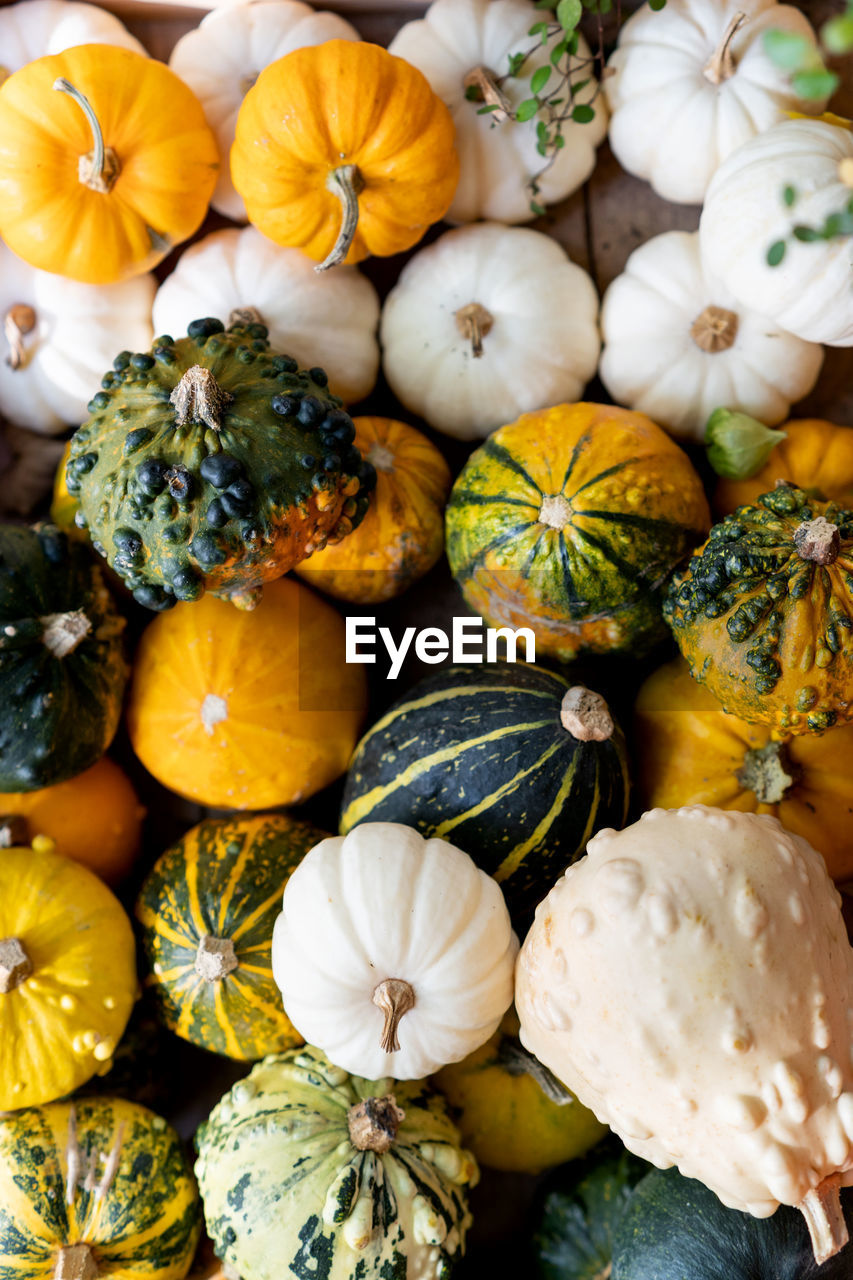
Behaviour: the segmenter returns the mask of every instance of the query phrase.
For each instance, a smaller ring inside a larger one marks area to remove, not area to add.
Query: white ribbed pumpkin
[[[218,182],[211,200],[212,208],[237,221],[246,221],[245,203],[232,184],[228,159],[235,134],[237,116],[245,94],[266,66],[296,49],[320,44],[333,39],[359,40],[358,32],[342,18],[329,12],[317,12],[300,0],[261,0],[257,3],[233,3],[215,8],[175,44],[168,66],[192,89],[201,102],[208,122],[215,135],[222,160]]]
[[[623,273],[610,284],[602,303],[601,328],[604,344],[598,373],[615,402],[644,413],[679,438],[702,440],[709,415],[718,407],[740,410],[769,425],[785,420],[790,406],[814,387],[824,356],[821,346],[800,340],[733,298],[728,289],[710,280],[703,272],[698,234],[672,230],[648,241],[631,253]]]
[[[590,841],[586,857],[570,867],[538,909],[518,961],[516,995],[522,1042],[639,1155],[663,1168],[675,1163],[684,1175],[704,1181],[727,1206],[766,1218],[783,1202],[805,1211],[819,1252],[833,1249],[822,1215],[838,1197],[838,1178],[853,1184],[853,958],[835,890],[821,855],[771,817],[695,806],[674,810],[653,810],[622,832],[602,831]]]
[[[58,53],[83,44],[102,43],[123,47],[147,56],[147,51],[126,29],[117,17],[93,4],[79,3],[74,0],[21,0],[0,9],[0,83],[10,74],[39,57]]]
[[[839,346],[853,346],[853,290],[850,283],[853,266],[853,235],[838,236],[827,241],[801,242],[791,236],[796,224],[820,228],[829,215],[843,211],[853,198],[853,131],[825,120],[794,119],[778,125],[738,148],[718,170],[708,190],[700,224],[700,245],[706,270],[728,287],[734,297],[771,318],[778,325],[805,340]],[[784,259],[776,266],[769,266],[766,255],[773,244],[786,240]],[[787,186],[794,189],[795,201],[787,207],[782,196]]]
[[[152,311],[155,332],[182,336],[192,320],[202,316],[217,316],[226,324],[234,310],[254,309],[268,328],[273,350],[293,356],[303,367],[321,366],[327,371],[333,391],[350,404],[368,395],[375,385],[379,362],[379,349],[376,333],[380,304],[372,283],[354,266],[338,266],[333,272],[317,273],[311,260],[299,250],[275,245],[253,227],[215,231],[182,253],[176,267],[159,288]]]
[[[598,298],[589,274],[571,262],[562,247],[550,237],[533,230],[483,223],[450,231],[409,260],[383,307],[381,330],[384,370],[389,383],[400,401],[438,430],[463,439],[482,437],[524,413],[560,403],[577,401],[595,371],[600,347],[597,322]]]
[[[714,172],[732,151],[748,140],[786,118],[788,111],[817,112],[824,103],[802,101],[791,88],[789,72],[773,63],[764,46],[764,35],[772,29],[799,36],[815,47],[817,38],[801,10],[769,0],[668,0],[661,13],[642,6],[621,28],[618,47],[610,59],[604,85],[612,115],[608,137],[614,154],[625,170],[649,181],[656,192],[670,202],[701,203]]]
[[[0,410],[11,422],[49,435],[62,431],[69,424],[79,424],[87,415],[87,404],[100,388],[101,380],[120,350],[148,351],[152,340],[151,308],[156,286],[154,275],[142,275],[121,283],[99,286],[84,284],[33,268],[0,243]]]
[[[477,114],[484,102],[466,98],[466,77],[477,69],[499,85],[513,111],[530,95],[530,77],[536,69],[547,65],[556,40],[538,48],[529,28],[547,17],[528,0],[434,0],[424,18],[404,25],[389,46],[391,52],[420,69],[453,114],[462,174],[446,219],[452,222],[468,222],[483,218],[512,224],[531,220],[529,179],[542,170],[546,161],[537,151],[536,117],[526,123],[510,122],[503,116]],[[568,122],[563,129],[565,144],[540,180],[536,201],[543,205],[562,199],[581,186],[594,169],[596,149],[606,133],[607,110],[603,95],[595,100],[593,120],[587,124]],[[575,74],[575,81],[588,80],[575,97],[576,104],[588,103],[597,92],[596,80],[586,74]],[[519,77],[506,79],[511,55],[532,50]],[[588,58],[590,50],[579,36],[578,58]]]
[[[518,944],[499,885],[463,852],[439,838],[425,839],[413,829],[396,823],[364,823],[345,836],[326,839],[308,853],[287,882],[273,936],[272,965],[287,1015],[304,1039],[322,1049],[337,1067],[370,1078],[418,1079],[466,1056],[492,1035],[512,1000],[513,970]]]

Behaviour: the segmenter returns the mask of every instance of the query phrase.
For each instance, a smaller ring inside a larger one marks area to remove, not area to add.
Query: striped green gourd
[[[524,664],[497,663],[474,666],[452,665],[423,679],[376,723],[357,746],[346,783],[340,827],[342,834],[364,821],[403,822],[427,836],[438,836],[460,847],[499,881],[515,920],[530,912],[600,827],[623,825],[627,811],[629,785],[624,739],[601,696],[546,670]]]
[[[241,1060],[256,1060],[269,1053],[299,1045],[302,1040],[284,1013],[272,972],[271,938],[285,883],[306,852],[327,835],[310,825],[276,814],[209,820],[197,825],[159,859],[145,881],[136,906],[149,973],[146,982],[153,990],[166,1025],[180,1036],[204,1048]]]
[[[201,1228],[199,1195],[177,1134],[165,1120],[137,1104],[115,1098],[90,1098],[7,1112],[0,1119],[0,1275],[5,1280],[148,1280],[182,1280],[189,1270]]]
[[[268,1057],[227,1093],[195,1135],[199,1156],[196,1166],[208,1230],[220,1259],[245,1280],[407,1280],[448,1280],[453,1263],[462,1255],[470,1220],[465,1190],[479,1178],[476,1162],[459,1144],[459,1134],[448,1118],[443,1100],[419,1082],[367,1081],[333,1066],[319,1050],[308,1047]]]

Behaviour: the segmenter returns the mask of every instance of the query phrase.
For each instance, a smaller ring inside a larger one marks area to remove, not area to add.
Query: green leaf
[[[551,64],[556,67],[560,61],[568,51],[570,43],[566,40],[560,40],[554,47],[551,52],[550,57]]]
[[[824,238],[820,230],[815,228],[803,225],[798,225],[792,228],[792,233],[797,240],[804,243],[812,243]]]
[[[528,99],[521,102],[516,110],[515,115],[516,120],[520,122],[525,122],[531,119],[536,115],[540,108],[540,103],[535,99]]]
[[[525,53],[521,52],[510,54],[508,59],[509,65],[508,75],[512,77],[517,76],[522,67],[526,57]]]
[[[572,90],[575,95],[579,93],[591,83],[590,79],[588,78],[572,85]]]
[[[822,231],[824,240],[853,234],[853,212],[849,208],[830,215],[826,218]]]
[[[649,5],[650,9],[657,12],[663,9],[666,4],[666,0],[649,0]]]
[[[532,94],[537,95],[544,89],[551,75],[551,66],[543,66],[538,68],[532,75],[530,83],[530,87]]]
[[[548,30],[548,26],[547,22],[540,22],[535,24],[529,29],[527,34],[530,36],[540,36],[543,40],[547,39]]]
[[[595,111],[589,104],[579,104],[572,109],[572,121],[583,124],[591,122],[595,116]]]
[[[799,97],[809,100],[820,100],[830,96],[838,86],[840,82],[839,77],[825,68],[810,70],[802,70],[793,75],[791,80],[792,88]]]
[[[788,207],[792,207],[795,202],[797,195],[796,189],[792,185],[787,185],[783,190],[782,196],[784,204]]]
[[[579,38],[578,33],[576,32],[569,38],[568,45],[568,51],[572,57],[578,53]]]
[[[547,140],[540,138],[536,145],[536,150],[538,154],[544,158],[547,158],[548,151],[547,150]]]
[[[533,213],[538,216],[543,216],[546,212],[545,207],[535,201],[530,201],[530,208]]]
[[[809,65],[814,57],[814,47],[804,36],[774,28],[765,32],[763,39],[765,51],[772,62],[783,70],[797,71]]]
[[[755,475],[765,464],[774,447],[786,437],[785,432],[775,431],[745,414],[718,407],[711,415],[707,422],[704,436],[709,463],[717,474],[728,479],[743,480]]]
[[[786,244],[784,240],[780,240],[773,243],[769,248],[766,255],[766,260],[769,266],[774,267],[780,264],[785,256],[786,248]]]
[[[580,0],[559,0],[556,9],[556,17],[562,28],[567,33],[573,31],[579,23],[582,13],[582,6]]]
[[[482,96],[480,88],[476,85],[473,84],[466,87],[465,92],[465,99],[472,102],[480,101]]]
[[[477,112],[478,115],[484,115],[492,113],[500,109],[499,104],[489,104],[479,108]]]
[[[557,151],[565,146],[565,137],[559,133],[552,139],[552,145]]]
[[[833,18],[826,22],[821,29],[821,40],[824,47],[831,55],[842,55],[853,51],[853,8],[848,6],[848,11]]]

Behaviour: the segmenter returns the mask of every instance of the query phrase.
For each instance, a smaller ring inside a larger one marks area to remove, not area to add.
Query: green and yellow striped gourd
[[[399,822],[456,844],[499,881],[516,922],[532,911],[565,868],[584,851],[588,839],[603,826],[623,826],[627,810],[629,783],[624,739],[600,696],[553,673],[527,664],[494,663],[475,666],[453,665],[427,676],[388,711],[358,743],[346,783],[340,828],[344,834],[363,821]]]
[[[470,1220],[466,1191],[479,1177],[474,1157],[460,1148],[458,1132],[448,1118],[444,1101],[421,1082],[367,1081],[333,1066],[318,1049],[307,1047],[268,1057],[225,1095],[196,1134],[199,1157],[195,1167],[204,1204],[206,1223],[218,1257],[244,1280],[401,1280],[448,1280],[454,1263],[462,1254]]]
[[[0,1120],[0,1275],[5,1280],[128,1280],[183,1280],[190,1267],[202,1225],[198,1192],[177,1134],[163,1119],[139,1105],[118,1098],[90,1098],[5,1113]]]
[[[310,825],[276,814],[209,820],[197,825],[159,859],[145,881],[136,906],[149,973],[146,981],[152,988],[167,1026],[193,1044],[236,1059],[253,1060],[303,1042],[284,1012],[271,967],[271,938],[285,883],[306,852],[327,835]]]

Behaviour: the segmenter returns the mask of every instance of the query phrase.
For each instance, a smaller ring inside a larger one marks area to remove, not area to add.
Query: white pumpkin
[[[385,376],[399,400],[438,430],[463,439],[482,437],[521,414],[558,403],[576,401],[595,371],[600,348],[597,323],[598,297],[588,273],[570,261],[562,247],[550,237],[533,230],[484,223],[452,230],[414,256],[403,270],[382,311],[381,332]]]
[[[804,243],[791,236],[794,226],[822,227],[828,216],[845,210],[853,197],[853,132],[825,120],[796,119],[780,124],[740,147],[717,171],[708,192],[700,224],[700,242],[705,269],[728,287],[734,297],[762,312],[783,328],[806,340],[836,346],[853,346],[853,234]],[[785,241],[785,254],[779,265],[769,266],[766,256],[772,245]],[[794,192],[794,203],[786,206],[782,194],[789,186]]]
[[[375,386],[379,362],[379,348],[376,333],[379,316],[379,299],[371,282],[354,266],[340,266],[332,272],[317,273],[311,260],[299,250],[277,246],[252,227],[214,232],[186,250],[157,293],[152,311],[155,332],[182,336],[192,320],[204,316],[218,317],[227,323],[233,311],[254,310],[269,330],[272,349],[291,356],[306,367],[321,365],[328,374],[333,391],[349,404],[364,398]]]
[[[602,830],[589,842],[586,856],[570,868],[539,907],[517,963],[516,999],[522,1042],[640,1157],[706,1183],[727,1206],[766,1218],[782,1203],[802,1208],[820,1237],[821,1217],[838,1200],[838,1179],[853,1184],[853,958],[835,890],[823,859],[803,838],[788,833],[775,818],[696,806],[652,811],[622,831]]]
[[[529,181],[547,162],[537,151],[536,117],[524,123],[512,122],[503,113],[477,114],[485,100],[472,101],[465,96],[472,73],[491,95],[497,86],[512,111],[530,96],[529,78],[536,69],[548,65],[555,39],[540,47],[529,33],[531,26],[547,17],[528,0],[434,0],[423,19],[405,24],[392,41],[388,49],[421,70],[453,114],[461,166],[460,182],[446,218],[452,222],[468,222],[483,218],[514,224],[531,220]],[[563,199],[582,185],[594,169],[596,148],[606,134],[607,108],[593,76],[576,95],[576,105],[594,102],[595,118],[587,124],[568,122],[563,129],[565,144],[540,180],[537,202],[543,205]],[[520,77],[507,78],[510,55],[532,49]],[[578,47],[578,60],[588,58],[590,50],[581,36]]]
[[[749,139],[783,120],[790,111],[817,112],[824,103],[799,99],[790,86],[790,72],[775,65],[764,48],[764,36],[770,29],[796,34],[816,47],[816,36],[800,9],[766,0],[668,0],[663,11],[655,12],[644,6],[624,23],[603,84],[612,113],[608,140],[616,157],[625,170],[649,181],[659,196],[678,203],[701,203],[713,174],[730,153]]]
[[[141,275],[125,282],[101,286],[83,284],[30,267],[0,243],[0,410],[11,422],[49,435],[61,432],[68,424],[79,424],[87,415],[87,404],[100,388],[101,380],[120,350],[147,351],[152,343],[151,308],[157,283],[152,275]]]
[[[367,1078],[418,1079],[466,1056],[493,1034],[512,999],[514,965],[518,944],[500,888],[469,856],[440,838],[425,839],[412,828],[392,823],[364,823],[345,836],[323,840],[306,855],[287,882],[273,936],[272,966],[288,1017],[308,1042],[322,1049],[336,1066]]]
[[[128,48],[147,57],[147,51],[126,29],[118,18],[96,5],[67,0],[20,0],[14,4],[0,8],[0,82],[27,63],[45,55],[56,54],[83,44],[102,43]]]
[[[231,182],[228,158],[234,140],[237,116],[244,97],[263,69],[272,62],[299,48],[317,45],[333,39],[358,40],[360,35],[345,19],[328,12],[317,12],[300,0],[261,0],[257,3],[233,3],[214,9],[193,29],[177,40],[169,61],[170,68],[194,91],[204,108],[207,121],[214,132],[222,159],[219,178],[210,203],[215,210],[237,221],[246,221],[245,204]]]
[[[769,425],[784,421],[791,405],[809,392],[817,380],[824,355],[821,346],[795,338],[749,308],[738,304],[727,289],[710,281],[702,269],[698,233],[671,231],[650,240],[631,253],[623,273],[610,284],[602,302],[601,327],[604,345],[598,373],[615,402],[644,413],[679,438],[702,440],[709,415],[719,407],[740,410]]]

